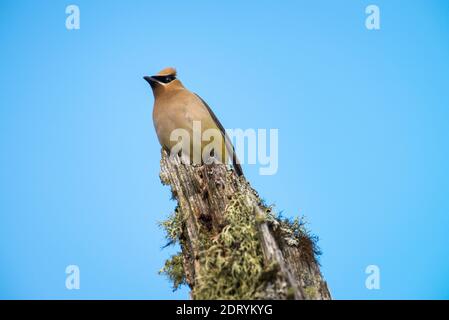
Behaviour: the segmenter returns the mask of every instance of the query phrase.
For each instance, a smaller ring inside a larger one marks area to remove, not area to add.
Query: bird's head
[[[150,85],[156,97],[156,94],[169,89],[177,87],[182,86],[181,82],[177,79],[176,75],[176,71],[173,67],[169,67],[162,70],[155,75],[151,76],[145,76],[143,77]]]

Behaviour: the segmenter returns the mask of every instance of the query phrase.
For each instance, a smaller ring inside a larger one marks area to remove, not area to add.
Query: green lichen
[[[267,220],[270,224],[280,240],[280,244],[285,243],[286,245],[300,248],[301,256],[301,260],[312,263],[319,263],[317,257],[321,255],[321,251],[318,245],[319,238],[315,235],[311,234],[307,227],[307,223],[304,217],[301,218],[297,217],[293,219],[284,218],[279,214],[277,215],[270,212],[267,216]]]
[[[164,275],[173,283],[173,291],[175,291],[181,286],[186,284],[186,280],[183,263],[183,257],[182,252],[178,252],[177,254],[173,255],[165,261],[164,267],[158,273]],[[166,220],[159,222],[159,226],[162,227],[165,232],[165,236],[167,240],[165,247],[178,243],[182,234],[183,230],[184,221],[181,213],[177,207],[169,216]]]
[[[202,267],[197,277],[193,295],[194,299],[253,299],[262,295],[264,281],[262,281],[271,270],[263,266],[263,256],[258,237],[255,216],[251,207],[247,205],[243,195],[235,194],[228,205],[224,215],[226,224],[217,237],[210,241],[203,243],[204,249],[201,253],[200,260]]]
[[[305,295],[306,299],[311,300],[316,299],[318,293],[316,287],[312,286],[308,286],[303,289],[303,291]]]
[[[165,221],[159,222],[159,226],[164,229],[166,238],[168,242],[167,242],[166,246],[172,245],[179,241],[183,230],[183,223],[184,223],[182,215],[177,206],[176,209],[169,216]]]
[[[282,245],[300,247],[301,259],[308,261],[316,261],[316,257],[320,252],[316,244],[318,238],[311,235],[305,226],[307,222],[298,218],[290,220],[275,214],[272,207],[262,205],[263,215],[255,216],[253,208],[246,200],[244,194],[237,193],[231,198],[224,214],[224,225],[222,230],[217,234],[205,225],[200,225],[198,244],[200,250],[198,258],[201,267],[195,277],[195,282],[192,289],[192,298],[197,299],[261,299],[270,297],[270,290],[273,291],[273,284],[278,275],[279,267],[275,264],[267,266],[264,260],[257,225],[266,221]],[[185,222],[181,212],[177,209],[164,221],[159,224],[165,231],[168,245],[178,243],[183,247],[183,233],[185,229]],[[181,252],[167,260],[160,273],[166,275],[172,281],[174,290],[187,283],[183,263],[183,257]],[[311,286],[305,293],[306,297],[312,299],[316,295]],[[286,287],[284,294],[288,299],[290,295]]]
[[[168,277],[168,278],[173,284],[173,291],[177,290],[181,285],[185,285],[186,281],[183,264],[183,257],[181,251],[175,255],[171,256],[165,263],[164,267],[159,271],[159,274],[162,274]]]

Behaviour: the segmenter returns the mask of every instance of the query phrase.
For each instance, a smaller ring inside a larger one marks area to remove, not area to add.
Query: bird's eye
[[[165,79],[166,83],[168,83],[172,81],[172,78],[170,77],[166,77]]]

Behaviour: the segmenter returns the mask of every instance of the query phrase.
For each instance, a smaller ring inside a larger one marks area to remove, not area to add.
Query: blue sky
[[[81,10],[81,29],[69,31],[65,27],[67,1],[0,1],[0,151],[0,298],[38,299],[113,298],[165,299],[188,298],[187,288],[172,293],[170,282],[156,273],[176,248],[163,249],[164,237],[157,224],[175,208],[168,189],[159,183],[159,147],[151,119],[153,97],[142,77],[168,66],[175,66],[184,84],[207,100],[226,128],[279,128],[279,171],[273,176],[259,176],[257,164],[243,166],[247,177],[260,194],[286,216],[306,215],[312,231],[320,237],[322,271],[335,299],[449,298],[449,92],[449,6],[447,1],[188,1],[73,1]],[[365,28],[365,7],[371,3],[380,7],[381,29],[373,32]],[[72,263],[80,266],[80,290],[65,289],[65,268]],[[372,264],[379,265],[381,290],[365,289],[365,267]]]

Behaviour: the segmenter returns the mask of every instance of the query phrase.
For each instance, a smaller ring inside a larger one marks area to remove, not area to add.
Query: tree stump
[[[169,243],[180,243],[181,252],[167,260],[161,272],[167,275],[173,282],[175,288],[186,283],[191,289],[191,299],[331,299],[327,285],[322,277],[316,257],[319,251],[316,245],[316,237],[310,235],[300,220],[289,221],[276,216],[269,207],[262,202],[257,193],[243,177],[238,177],[233,170],[222,164],[196,166],[184,165],[178,156],[170,157],[166,151],[162,150],[160,179],[162,183],[171,187],[172,195],[177,202],[177,207],[168,219],[160,224],[165,228]]]

